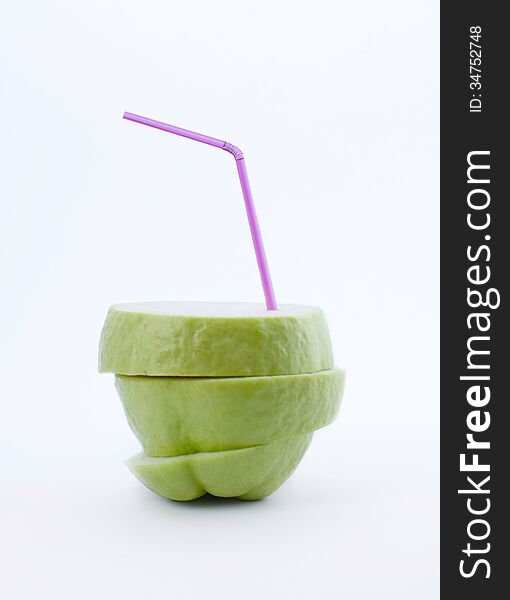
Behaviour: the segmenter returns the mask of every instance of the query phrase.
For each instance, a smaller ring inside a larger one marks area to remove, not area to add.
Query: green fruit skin
[[[189,378],[116,376],[116,386],[130,426],[142,445],[145,453],[150,456],[167,457],[198,452],[210,452],[250,447],[308,433],[331,423],[337,416],[344,387],[345,371],[334,369],[311,374],[233,378]]]
[[[158,458],[148,457],[143,453],[138,454],[125,462],[129,469],[148,489],[163,497],[179,501],[187,501],[195,499],[208,493],[220,497],[235,497],[245,500],[257,500],[268,496],[278,489],[294,471],[311,442],[312,433],[265,445],[228,451],[190,454],[167,458]]]
[[[299,315],[285,314],[268,318],[252,317],[203,317],[168,315],[132,312],[119,309],[115,305],[110,308],[101,334],[99,358],[99,371],[127,375],[204,377],[250,376],[308,373],[326,370],[333,367],[333,357],[328,327],[323,312],[318,308],[306,307],[307,312]]]

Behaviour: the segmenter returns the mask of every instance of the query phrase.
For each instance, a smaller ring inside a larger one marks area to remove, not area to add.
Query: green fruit
[[[191,453],[230,450],[263,444],[308,433],[331,423],[337,415],[343,390],[345,373],[336,369],[310,374],[235,378],[195,378],[116,376],[116,386],[131,428],[140,441],[146,454],[150,456],[172,456]]]
[[[281,305],[277,311],[268,311],[260,304],[228,303],[190,303],[152,302],[135,304],[118,304],[111,307],[102,331],[99,358],[99,371],[128,375],[214,377],[268,375],[307,373],[326,370],[334,367],[328,328],[322,310],[309,306]]]
[[[142,452],[125,462],[129,469],[147,488],[160,495],[173,500],[186,501],[200,497],[207,493],[222,497],[237,497],[244,500],[257,500],[270,495],[284,483],[295,469],[310,443],[312,434],[306,435],[255,447],[218,452],[197,453],[165,458],[148,457]]]

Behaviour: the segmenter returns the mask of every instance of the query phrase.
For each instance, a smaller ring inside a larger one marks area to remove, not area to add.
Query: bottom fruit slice
[[[295,469],[306,451],[312,439],[312,433],[267,444],[241,449],[216,452],[202,452],[171,457],[149,457],[142,452],[127,460],[126,464],[132,473],[149,489],[159,495],[173,500],[186,501],[198,498],[208,493],[220,497],[237,497],[244,500],[257,500],[268,496],[278,489],[289,477]]]

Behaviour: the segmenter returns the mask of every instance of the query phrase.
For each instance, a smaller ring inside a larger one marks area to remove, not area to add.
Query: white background
[[[1,319],[0,597],[7,599],[269,599],[286,598],[426,600],[438,597],[438,33],[438,1],[210,1],[3,1],[0,6],[1,95],[0,185]],[[140,449],[125,420],[110,376],[96,374],[98,335],[110,303],[144,300],[218,300],[263,301],[234,161],[228,153],[121,120],[124,109],[229,140],[244,150],[278,301],[320,305],[327,311],[338,366],[348,369],[348,384],[339,420],[319,433],[294,476],[273,496],[256,504],[209,499],[181,505],[149,494],[128,472],[121,461]]]

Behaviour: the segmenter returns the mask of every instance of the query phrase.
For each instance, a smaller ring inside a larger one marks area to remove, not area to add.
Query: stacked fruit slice
[[[206,494],[250,500],[263,498],[274,492],[293,472],[310,443],[313,431],[332,422],[337,415],[344,384],[344,372],[334,368],[328,328],[322,310],[313,307],[284,305],[277,311],[267,311],[262,305],[234,303],[142,303],[113,305],[109,312],[101,335],[99,371],[116,373],[116,386],[130,426],[145,450],[127,461],[129,469],[152,491],[175,500],[190,500]]]

